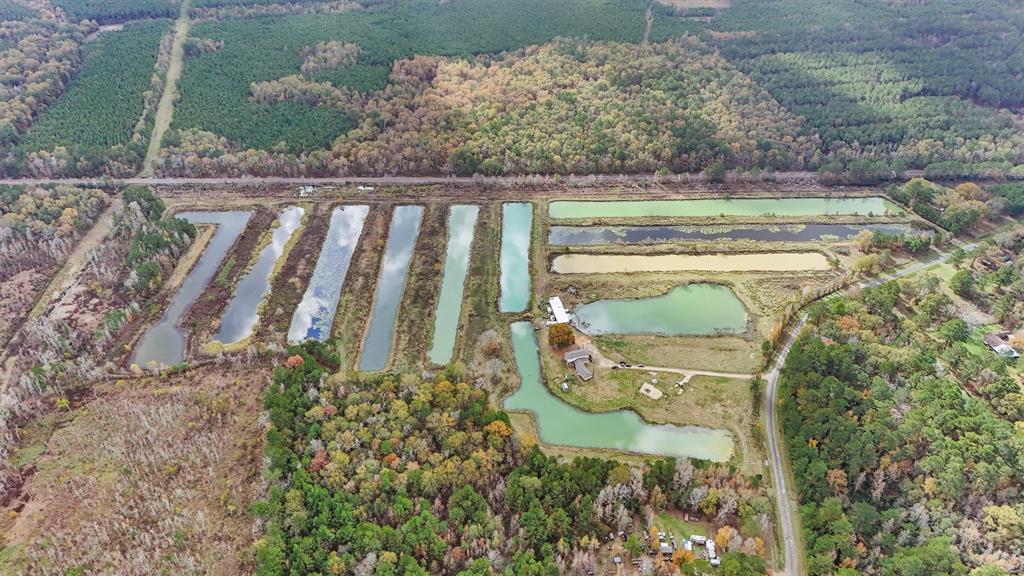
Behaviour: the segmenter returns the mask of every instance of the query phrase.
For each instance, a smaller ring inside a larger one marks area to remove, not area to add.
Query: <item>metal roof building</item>
[[[555,297],[549,298],[549,305],[552,311],[553,316],[556,323],[569,323],[570,319],[569,315],[565,309],[560,297]]]

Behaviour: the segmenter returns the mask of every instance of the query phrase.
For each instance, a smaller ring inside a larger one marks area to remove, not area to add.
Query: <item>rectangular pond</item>
[[[385,368],[391,352],[394,326],[404,291],[406,278],[410,265],[423,211],[423,206],[398,206],[394,211],[390,226],[387,244],[378,279],[369,326],[364,341],[359,367],[360,371],[377,371]]]
[[[435,323],[431,349],[428,353],[428,358],[432,363],[440,365],[448,363],[452,357],[456,341],[456,335],[461,314],[465,281],[479,208],[474,205],[455,205],[450,208],[448,220],[448,238],[441,290],[435,314]]]
[[[146,331],[133,352],[132,362],[144,367],[152,362],[157,364],[172,365],[183,361],[186,341],[186,335],[179,327],[180,320],[199,295],[204,291],[222,263],[225,256],[247,225],[251,215],[250,211],[225,211],[221,212],[183,212],[175,215],[195,225],[216,225],[216,231],[198,260],[175,293],[160,320]]]
[[[270,290],[271,275],[284,251],[285,247],[301,224],[304,211],[302,207],[290,206],[281,211],[278,218],[278,224],[273,230],[269,244],[262,249],[255,263],[237,284],[234,295],[226,308],[214,339],[224,344],[236,343],[251,335],[259,320],[259,306]]]
[[[299,342],[311,339],[322,341],[330,336],[336,310],[351,260],[362,231],[369,209],[367,205],[338,206],[332,211],[329,228],[309,284],[293,315],[288,334],[289,342]]]
[[[511,325],[511,335],[516,364],[521,380],[520,388],[504,401],[503,409],[533,412],[540,439],[547,444],[600,449],[608,449],[664,456],[687,457],[721,462],[729,460],[733,449],[732,435],[726,430],[712,429],[694,426],[654,425],[646,423],[634,412],[624,410],[600,413],[589,413],[576,409],[552,394],[542,382],[538,345],[531,323],[517,322]]]
[[[548,243],[557,246],[588,245],[643,244],[708,241],[731,241],[808,242],[851,239],[864,230],[889,234],[929,234],[924,231],[917,231],[907,224],[785,224],[772,226],[723,226],[719,225],[697,226],[553,226],[549,228]]]
[[[606,299],[576,306],[573,310],[573,325],[587,335],[613,334],[652,334],[672,336],[691,335],[740,334],[747,330],[748,315],[744,306],[729,287],[708,283],[697,283],[677,287],[660,296],[632,299]]]
[[[505,203],[503,207],[502,236],[500,263],[500,281],[501,291],[499,301],[499,311],[505,313],[524,312],[529,302],[531,282],[529,264],[532,230],[533,208],[531,203]]]
[[[824,254],[817,252],[779,252],[773,253],[684,255],[680,254],[656,255],[578,254],[566,254],[557,256],[552,263],[552,271],[561,274],[588,274],[695,271],[722,272],[760,271],[769,272],[815,270],[829,270],[831,266]]]
[[[813,198],[794,198],[780,199],[758,198],[671,200],[611,201],[554,201],[549,204],[549,216],[553,219],[588,218],[696,217],[733,216],[815,216],[831,214],[856,215],[903,213],[895,203],[881,197]]]

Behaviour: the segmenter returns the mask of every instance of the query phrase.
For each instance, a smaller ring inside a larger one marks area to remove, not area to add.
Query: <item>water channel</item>
[[[573,324],[587,335],[614,334],[703,335],[729,333],[734,334],[746,332],[748,318],[746,308],[729,287],[708,283],[696,283],[677,287],[660,296],[634,299],[605,299],[576,306],[573,311]]]
[[[329,228],[309,284],[300,303],[294,312],[288,335],[289,342],[298,342],[310,339],[323,341],[329,337],[338,303],[349,266],[369,210],[367,205],[335,207],[332,213]]]
[[[735,241],[739,240],[785,242],[809,242],[831,240],[849,240],[864,230],[893,234],[924,234],[924,231],[915,231],[910,225],[900,224],[861,225],[856,224],[794,224],[771,226],[575,226],[553,226],[549,228],[548,243],[557,246],[580,245],[639,244],[693,241]]]
[[[865,215],[872,214],[903,213],[898,206],[885,198],[877,197],[849,197],[845,198],[785,198],[781,199],[759,198],[625,201],[554,201],[549,204],[549,216],[554,219],[582,218],[696,217],[733,216],[813,216],[830,214]]]
[[[390,226],[387,244],[378,279],[370,322],[364,341],[359,367],[360,371],[377,371],[385,368],[391,352],[394,326],[404,291],[406,278],[412,258],[415,243],[423,213],[423,206],[398,206],[394,211]]]
[[[502,237],[500,263],[500,280],[501,292],[499,302],[499,312],[514,313],[524,311],[529,303],[531,282],[529,267],[529,262],[533,214],[532,203],[505,203],[503,207]]]
[[[505,410],[523,410],[533,412],[541,441],[550,444],[588,448],[611,449],[657,455],[695,458],[716,461],[727,461],[732,453],[733,441],[729,431],[692,426],[656,425],[646,424],[635,412],[623,410],[603,413],[587,413],[572,407],[553,395],[543,384],[540,366],[538,345],[531,323],[517,322],[511,325],[512,344],[516,363],[521,379],[520,388],[503,402]]]
[[[133,354],[132,362],[141,366],[154,362],[158,364],[171,365],[181,362],[184,358],[186,335],[179,327],[181,318],[196,299],[206,288],[221,265],[226,254],[249,222],[251,211],[225,211],[221,212],[183,212],[175,215],[195,225],[216,225],[217,229],[198,260],[173,296],[170,303],[159,321],[147,330],[140,340]]]
[[[249,336],[257,325],[259,318],[259,306],[270,290],[271,275],[287,244],[301,224],[304,209],[295,205],[283,209],[278,218],[278,225],[272,232],[270,243],[262,249],[256,262],[237,284],[234,295],[226,308],[214,339],[224,344],[235,343]]]
[[[450,208],[448,220],[448,238],[441,290],[435,315],[435,324],[431,348],[428,353],[428,357],[432,363],[440,365],[450,362],[454,350],[461,313],[465,281],[479,208],[474,205],[455,205]]]

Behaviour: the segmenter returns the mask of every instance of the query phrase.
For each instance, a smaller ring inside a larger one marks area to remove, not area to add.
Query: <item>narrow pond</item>
[[[722,462],[729,459],[733,448],[732,436],[728,431],[693,426],[653,425],[645,423],[635,412],[623,410],[603,413],[587,413],[572,407],[553,395],[542,382],[537,341],[531,323],[517,322],[511,325],[512,344],[516,363],[521,379],[521,387],[504,401],[504,410],[527,410],[534,414],[541,440],[545,443],[586,448],[611,449],[657,455],[695,458]]]
[[[529,256],[531,241],[533,212],[531,203],[505,203],[503,207],[502,240],[500,262],[500,280],[501,290],[499,305],[499,312],[523,312],[529,303],[531,281],[529,267]]]
[[[553,226],[549,228],[548,243],[555,246],[662,243],[688,241],[733,241],[742,240],[784,242],[809,242],[833,239],[844,240],[851,239],[864,230],[893,234],[928,233],[923,231],[915,231],[911,226],[903,224],[875,225],[806,224],[771,226]]]
[[[332,212],[329,229],[309,284],[300,303],[295,310],[289,329],[288,338],[289,342],[299,342],[311,339],[323,341],[330,336],[336,310],[350,263],[369,211],[368,205],[338,206]]]
[[[582,218],[694,217],[733,216],[762,216],[768,214],[779,216],[810,216],[830,214],[868,214],[903,213],[897,205],[881,197],[851,197],[847,198],[787,198],[779,199],[757,198],[673,200],[617,201],[554,201],[549,204],[549,216],[554,219]]]
[[[652,255],[586,254],[565,254],[557,256],[552,262],[552,271],[561,274],[591,274],[689,271],[728,272],[750,271],[775,272],[831,269],[825,254],[817,252],[776,252],[778,253],[702,254],[697,255],[675,254]]]
[[[393,329],[404,291],[406,278],[412,258],[415,243],[423,213],[423,206],[398,206],[394,211],[390,226],[386,249],[378,279],[370,322],[364,341],[359,367],[360,371],[374,371],[384,369],[391,353]]]
[[[431,348],[428,353],[428,357],[432,363],[440,365],[448,363],[451,359],[454,349],[457,331],[461,314],[465,281],[479,208],[474,205],[455,205],[450,208],[448,220],[448,238],[441,290],[435,316],[435,324]]]
[[[259,306],[270,290],[270,277],[287,244],[301,224],[304,209],[296,206],[286,207],[278,216],[278,225],[272,232],[270,243],[262,249],[256,262],[237,284],[234,296],[226,308],[214,339],[224,344],[235,343],[249,336],[253,331],[259,320]]]
[[[738,334],[746,331],[748,318],[746,308],[729,287],[707,283],[697,283],[677,287],[660,296],[634,299],[607,299],[576,306],[573,311],[573,324],[587,335],[613,334],[653,334],[673,336],[686,335]]]
[[[159,364],[171,365],[181,362],[184,358],[186,336],[178,326],[182,316],[207,286],[219,268],[227,252],[245,228],[252,213],[247,211],[225,211],[221,212],[183,212],[175,215],[196,225],[217,225],[216,231],[201,255],[174,295],[160,320],[146,331],[140,340],[133,354],[132,362],[144,367],[153,361]]]

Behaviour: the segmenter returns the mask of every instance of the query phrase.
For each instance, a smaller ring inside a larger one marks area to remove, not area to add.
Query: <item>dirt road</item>
[[[232,187],[239,186],[282,185],[361,185],[373,187],[385,186],[440,185],[497,185],[502,186],[552,184],[619,184],[653,182],[705,183],[707,178],[701,173],[667,175],[645,174],[601,174],[558,176],[495,176],[487,177],[455,176],[347,176],[325,177],[259,177],[251,176],[229,177],[140,177],[121,179],[99,178],[44,178],[0,179],[0,184],[11,185],[30,185],[63,184],[82,186],[121,185],[145,185],[168,186],[195,185]],[[817,178],[815,171],[776,172],[773,176],[774,182],[814,182]],[[738,177],[731,182],[763,182],[762,178]],[[910,178],[923,175],[923,171],[907,171],[901,177]]]
[[[177,84],[182,72],[184,57],[184,49],[183,44],[188,34],[190,26],[189,12],[190,6],[190,0],[182,0],[179,16],[175,23],[175,34],[171,49],[170,58],[165,78],[163,91],[155,115],[154,127],[148,145],[141,176],[146,177],[151,175],[157,158],[163,137],[170,125],[173,115]]]

